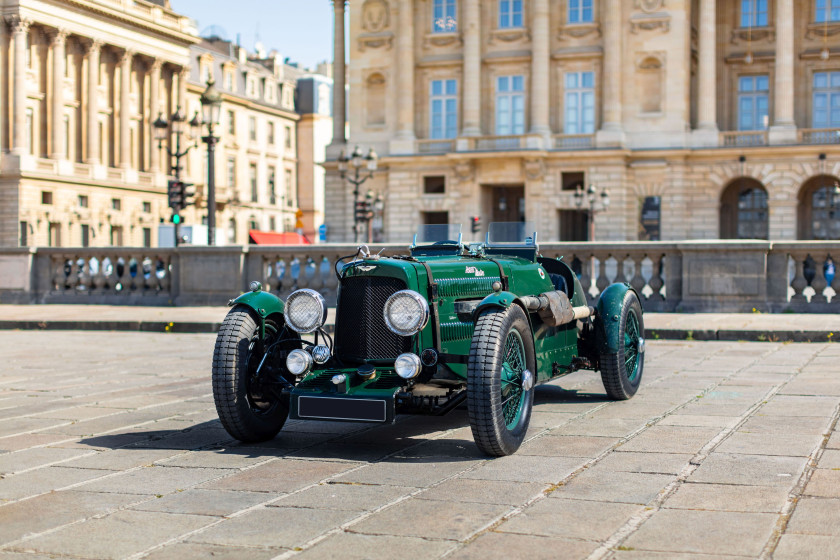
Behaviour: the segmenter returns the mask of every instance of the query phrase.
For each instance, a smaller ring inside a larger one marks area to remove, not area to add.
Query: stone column
[[[160,111],[159,102],[159,97],[162,61],[156,58],[152,63],[149,72],[150,85],[149,88],[149,111],[147,127],[147,137],[149,140],[149,151],[150,157],[149,162],[151,172],[160,172],[160,155],[156,139],[156,130],[153,125]]]
[[[120,60],[120,100],[119,117],[120,159],[120,167],[127,169],[131,167],[130,116],[130,102],[129,98],[131,74],[131,69],[133,58],[133,52],[127,49]]]
[[[187,101],[187,84],[189,69],[182,67],[178,73],[178,90],[176,110],[179,106],[180,107],[185,117],[186,115],[188,122],[191,117],[187,114],[188,110]]]
[[[618,146],[623,144],[624,138],[622,126],[622,47],[623,43],[622,30],[622,0],[606,0],[600,4],[603,9],[602,18],[604,27],[603,86],[603,114],[602,125],[597,135],[596,142],[599,146]]]
[[[397,113],[397,132],[395,141],[391,143],[391,153],[413,153],[415,137],[414,126],[414,114],[415,110],[414,99],[414,72],[415,68],[414,51],[413,17],[414,0],[400,0],[399,7],[396,51],[397,61],[397,82],[395,91],[399,92],[399,99]]]
[[[716,76],[716,0],[700,0],[698,75],[698,91],[697,95],[698,111],[697,129],[692,133],[693,144],[697,146],[716,146],[718,143]]]
[[[87,97],[87,162],[95,165],[100,163],[100,146],[98,112],[98,94],[100,63],[100,53],[103,42],[97,41],[93,41],[89,44],[87,56],[88,72]]]
[[[463,17],[459,26],[462,30],[464,46],[463,55],[462,104],[463,108],[462,129],[462,136],[477,136],[481,134],[481,66],[480,19],[479,0],[464,0],[461,4],[463,8]]]
[[[791,144],[796,142],[796,126],[794,120],[794,11],[793,0],[776,0],[776,45],[773,124],[769,130],[769,143],[774,144]]]
[[[334,81],[333,96],[333,136],[332,145],[342,146],[346,143],[345,132],[346,119],[345,90],[346,79],[345,56],[345,35],[344,31],[345,19],[345,0],[333,0],[334,6],[334,54],[333,77]]]
[[[530,92],[531,104],[531,132],[542,135],[549,139],[551,133],[550,124],[550,102],[549,97],[550,87],[549,83],[550,65],[549,8],[549,0],[532,0],[532,29],[533,45]]]
[[[51,140],[50,158],[61,160],[66,159],[67,155],[66,137],[64,127],[64,92],[66,57],[66,40],[68,33],[65,29],[57,29],[51,34],[53,64],[52,75]]]
[[[27,81],[26,54],[26,45],[31,21],[16,17],[11,17],[9,22],[12,32],[14,64],[14,74],[12,86],[13,116],[13,129],[11,141],[11,152],[19,156],[24,154],[26,150],[26,85]]]

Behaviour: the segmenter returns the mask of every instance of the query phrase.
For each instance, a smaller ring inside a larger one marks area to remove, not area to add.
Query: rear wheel
[[[246,307],[239,306],[232,309],[225,318],[218,333],[214,351],[212,374],[214,400],[221,423],[230,435],[241,441],[252,442],[270,440],[279,432],[285,422],[289,412],[288,403],[279,395],[279,387],[273,383],[267,374],[271,369],[262,364],[265,350],[279,338],[278,325],[267,319],[265,329],[265,341],[261,342],[258,322],[253,311]]]
[[[626,400],[634,396],[640,385],[643,371],[644,359],[644,326],[641,305],[636,294],[629,290],[624,297],[619,318],[619,326],[616,344],[618,351],[614,353],[601,353],[600,361],[602,380],[608,396],[615,400]]]
[[[535,366],[533,339],[526,314],[519,306],[513,305],[507,309],[492,308],[481,313],[476,323],[468,363],[468,383],[467,400],[470,424],[476,444],[486,454],[496,456],[510,455],[517,450],[525,438],[531,415]]]

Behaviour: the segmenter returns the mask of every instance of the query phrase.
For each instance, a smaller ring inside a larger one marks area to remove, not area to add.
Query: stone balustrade
[[[259,280],[265,288],[283,298],[298,288],[312,288],[322,293],[330,305],[335,305],[338,284],[333,265],[338,257],[355,254],[357,246],[352,244],[323,244],[306,246],[186,247],[175,249],[111,248],[22,248],[0,249],[0,303],[98,303],[130,305],[206,305],[223,304],[243,291],[251,280]],[[840,242],[683,241],[679,242],[541,243],[540,250],[545,257],[562,257],[577,274],[591,303],[611,282],[628,282],[641,296],[644,308],[649,311],[721,312],[840,312],[840,277],[834,273],[840,251]],[[404,244],[376,244],[370,250],[387,255],[408,253]]]

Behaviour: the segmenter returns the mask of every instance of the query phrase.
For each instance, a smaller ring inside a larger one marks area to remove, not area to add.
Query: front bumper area
[[[375,376],[368,380],[360,379],[355,369],[330,369],[312,372],[299,383],[291,393],[289,419],[366,422],[381,423],[393,423],[396,415],[395,397],[404,385],[404,381],[393,370],[377,368]],[[332,377],[342,374],[347,378],[338,385],[332,384]]]

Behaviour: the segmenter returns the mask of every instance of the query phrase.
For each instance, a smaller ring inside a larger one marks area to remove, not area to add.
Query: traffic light
[[[195,200],[196,192],[194,184],[190,183],[180,182],[180,186],[182,205],[184,207],[195,204]]]
[[[171,179],[168,183],[168,205],[176,211],[183,206],[183,196],[180,182]]]
[[[355,203],[355,220],[358,222],[362,222],[366,220],[368,212],[367,203],[363,200],[357,200]]]
[[[181,214],[177,211],[172,214],[171,218],[171,222],[176,225],[178,225],[182,223],[183,222],[183,218]]]
[[[477,233],[480,231],[481,225],[481,221],[480,216],[473,216],[471,219],[471,232],[473,233]]]

